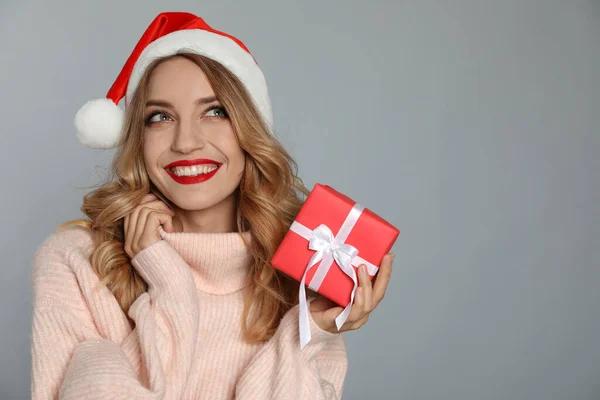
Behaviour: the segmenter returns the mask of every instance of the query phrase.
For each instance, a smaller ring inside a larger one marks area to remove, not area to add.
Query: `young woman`
[[[34,292],[32,352],[32,398],[37,399],[313,399],[340,399],[348,363],[342,332],[360,328],[383,297],[391,272],[392,255],[385,257],[373,284],[362,267],[359,274],[360,286],[349,318],[338,332],[334,320],[343,309],[319,296],[310,303],[311,341],[301,350],[298,337],[298,283],[278,272],[268,263],[300,208],[307,191],[296,174],[296,164],[273,136],[271,110],[263,75],[246,47],[238,39],[209,27],[203,20],[189,13],[162,13],[149,25],[106,98],[86,103],[75,118],[81,142],[95,148],[117,147],[110,181],[85,196],[82,210],[88,218],[67,223],[43,243],[34,256],[32,281]],[[126,114],[121,116],[116,104],[125,96]]]

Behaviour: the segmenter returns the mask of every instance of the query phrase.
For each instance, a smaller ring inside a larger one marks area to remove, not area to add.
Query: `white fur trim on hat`
[[[82,144],[91,148],[108,149],[116,147],[119,141],[124,121],[124,111],[116,104],[111,100],[106,98],[87,101],[77,112],[74,122],[77,130],[77,137]]]
[[[230,70],[244,85],[251,96],[255,104],[270,128],[273,126],[273,116],[266,82],[263,74],[253,57],[230,38],[204,30],[196,29],[190,29],[173,32],[158,39],[149,44],[142,52],[135,64],[128,83],[125,99],[127,104],[131,98],[145,70],[153,60],[175,54],[181,50],[185,50],[208,57],[220,63]]]

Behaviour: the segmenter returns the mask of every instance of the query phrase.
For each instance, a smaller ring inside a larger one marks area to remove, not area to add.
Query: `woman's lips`
[[[164,168],[172,179],[181,184],[194,184],[206,181],[214,176],[217,172],[221,166],[221,163],[213,160],[207,159],[195,159],[193,160],[179,160],[171,163],[164,167]],[[174,173],[171,169],[175,167],[188,167],[206,165],[208,164],[213,165],[217,167],[212,171],[194,176],[179,176]]]

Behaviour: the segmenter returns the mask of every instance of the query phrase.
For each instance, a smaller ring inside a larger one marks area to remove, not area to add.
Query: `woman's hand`
[[[164,226],[165,231],[169,232],[173,232],[173,218],[175,214],[163,201],[159,199],[153,194],[149,194],[144,197],[139,205],[129,214],[124,219],[125,244],[124,249],[131,259],[138,253],[152,244],[161,239],[158,229],[160,225]]]
[[[338,332],[335,322],[336,317],[342,312],[344,308],[337,305],[327,298],[320,296],[310,303],[310,310],[314,321],[321,329],[333,333],[341,332],[358,329],[365,324],[368,320],[370,313],[374,310],[384,297],[391,276],[392,268],[393,254],[388,254],[383,257],[382,263],[376,276],[371,280],[368,275],[367,270],[365,265],[360,265],[358,269],[358,275],[359,285],[356,291],[355,300],[348,318]]]

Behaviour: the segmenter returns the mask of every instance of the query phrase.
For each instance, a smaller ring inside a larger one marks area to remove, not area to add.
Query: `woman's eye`
[[[216,107],[212,108],[206,112],[205,116],[212,117],[227,117],[227,113],[226,113],[224,108],[220,107]]]
[[[168,114],[161,112],[156,112],[152,114],[146,119],[146,125],[153,123],[161,122],[170,119],[170,117]]]

